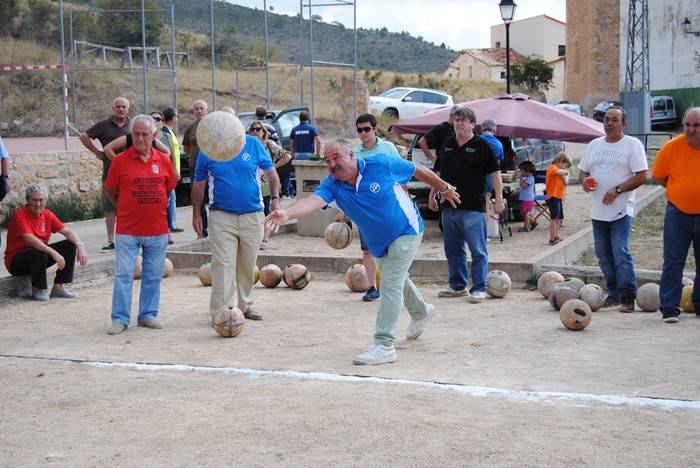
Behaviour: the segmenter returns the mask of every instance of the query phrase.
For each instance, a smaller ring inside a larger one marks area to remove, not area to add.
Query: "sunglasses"
[[[251,127],[250,130],[251,132],[255,132],[262,131],[262,128],[260,127]]]
[[[372,131],[374,129],[371,127],[357,127],[356,129],[357,133],[368,133]]]
[[[155,121],[160,122],[163,120],[161,117],[156,116],[152,116],[152,117]]]

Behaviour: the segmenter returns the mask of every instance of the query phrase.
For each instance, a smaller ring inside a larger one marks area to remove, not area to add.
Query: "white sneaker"
[[[381,345],[373,343],[364,351],[353,359],[353,365],[375,365],[394,362],[397,358],[394,346]]]
[[[431,318],[435,308],[432,304],[427,304],[427,314],[425,318],[417,321],[414,321],[412,318],[409,325],[406,336],[407,340],[414,340],[421,336],[423,332],[425,327]]]
[[[472,293],[469,299],[469,302],[474,303],[479,303],[483,302],[486,298],[486,292],[482,291],[476,291]]]

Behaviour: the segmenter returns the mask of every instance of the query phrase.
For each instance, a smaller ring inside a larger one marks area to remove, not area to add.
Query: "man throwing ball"
[[[389,155],[379,154],[367,159],[357,159],[347,140],[337,139],[324,150],[324,160],[330,174],[311,196],[297,201],[287,209],[274,210],[265,220],[266,225],[275,231],[289,219],[300,218],[333,203],[359,226],[373,256],[378,259],[382,272],[382,293],[373,343],[352,361],[357,365],[376,365],[395,361],[394,334],[400,313],[405,303],[411,318],[406,339],[415,340],[421,335],[433,311],[433,306],[425,302],[421,294],[409,277],[408,271],[422,238],[424,227],[418,210],[401,185],[407,183],[413,176],[440,191],[443,199],[455,207],[460,201],[456,189],[422,166]]]

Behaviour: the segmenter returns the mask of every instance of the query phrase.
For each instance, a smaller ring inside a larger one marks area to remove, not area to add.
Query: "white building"
[[[691,22],[691,30],[700,31],[700,2],[683,0],[656,0],[648,2],[649,30],[649,68],[650,88],[653,95],[661,95],[668,94],[674,96],[677,106],[682,110],[687,107],[700,105],[700,36],[684,33],[681,24],[687,17]],[[624,91],[626,74],[627,46],[626,48],[629,23],[628,14],[629,0],[620,0],[620,26],[619,89]]]
[[[565,85],[566,23],[544,14],[534,17],[513,21],[510,26],[510,48],[525,56],[534,56],[546,60],[554,69],[553,85],[550,90],[545,92],[548,101],[556,101],[564,99],[566,94]],[[491,48],[506,48],[505,25],[501,23],[491,27]]]
[[[443,76],[447,78],[455,78],[467,80],[487,80],[505,83],[506,77],[505,58],[505,48],[486,48],[484,49],[463,49],[460,53],[450,64]],[[510,55],[511,64],[517,63],[524,58],[511,48]]]

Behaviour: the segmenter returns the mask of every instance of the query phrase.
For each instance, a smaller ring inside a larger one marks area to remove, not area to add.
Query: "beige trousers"
[[[208,238],[212,256],[211,270],[212,286],[210,301],[210,312],[213,319],[218,309],[225,306],[236,306],[244,313],[252,304],[254,272],[259,247],[263,234],[263,228],[262,221],[264,216],[262,211],[243,214],[240,215],[218,210],[211,210],[209,216],[209,234]],[[234,303],[234,297],[237,292],[237,303]]]

